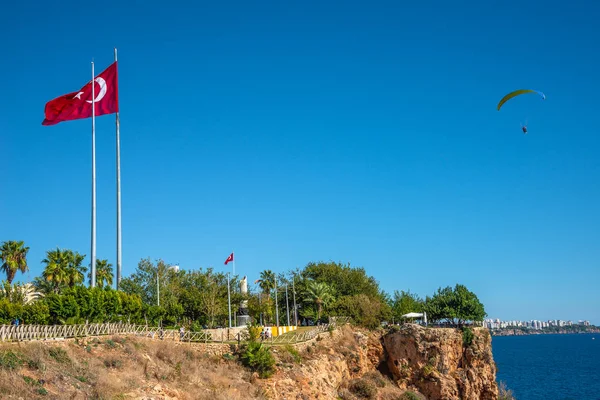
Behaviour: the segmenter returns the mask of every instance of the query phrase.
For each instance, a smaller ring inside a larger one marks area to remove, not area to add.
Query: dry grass
[[[115,337],[62,342],[34,342],[11,344],[0,344],[0,399],[118,399],[137,398],[145,395],[156,398],[167,396],[183,399],[264,399],[261,390],[251,383],[253,376],[234,361],[228,361],[220,357],[210,357],[197,351],[193,347],[148,339]]]

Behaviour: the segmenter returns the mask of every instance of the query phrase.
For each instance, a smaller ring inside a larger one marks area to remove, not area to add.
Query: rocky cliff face
[[[463,346],[463,333],[457,329],[447,329],[425,328],[412,324],[407,324],[383,336],[382,340],[385,353],[381,356],[385,361],[379,366],[389,370],[400,387],[415,388],[428,399],[435,400],[439,399],[492,400],[498,399],[498,388],[496,382],[496,369],[492,354],[491,337],[487,329],[474,328],[472,342]]]
[[[424,328],[417,325],[408,324],[388,333],[360,331],[345,327],[330,335],[324,335],[322,340],[313,343],[301,350],[302,363],[285,362],[286,351],[282,348],[275,350],[279,360],[279,371],[273,378],[261,381],[267,398],[282,400],[300,399],[387,400],[410,399],[445,400],[498,400],[498,390],[495,379],[495,367],[491,351],[491,337],[486,329],[473,329],[474,336],[470,345],[464,347],[462,331],[455,329]]]

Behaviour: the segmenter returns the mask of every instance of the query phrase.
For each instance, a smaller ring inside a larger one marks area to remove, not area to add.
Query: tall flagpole
[[[96,171],[95,148],[95,84],[94,63],[93,60],[91,64],[92,68],[92,80],[91,84],[92,88],[92,207],[91,238],[91,286],[93,289],[96,285]]]
[[[122,251],[121,244],[122,246],[121,229],[121,192],[120,169],[120,124],[119,113],[117,110],[116,117],[116,152],[117,190],[117,254],[116,277],[116,289],[119,289],[121,278],[122,256]],[[114,61],[117,62],[117,49],[114,47]]]

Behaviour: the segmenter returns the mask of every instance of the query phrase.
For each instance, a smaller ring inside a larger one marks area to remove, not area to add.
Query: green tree
[[[456,317],[460,325],[461,325],[468,321],[475,321],[479,322],[484,320],[487,315],[483,305],[475,294],[467,289],[464,285],[457,284],[454,289],[454,306],[456,310]]]
[[[308,304],[314,304],[317,309],[317,320],[320,319],[323,311],[323,308],[326,307],[334,301],[334,296],[333,291],[331,287],[325,283],[321,282],[309,281],[307,284],[305,293],[304,294],[304,302]]]
[[[425,301],[424,310],[427,314],[429,320],[433,322],[438,321],[445,320],[448,322],[453,322],[456,317],[456,311],[453,306],[453,292],[450,286],[443,288],[439,288],[432,297],[427,296]]]
[[[120,284],[120,290],[132,294],[137,294],[142,298],[143,302],[149,305],[158,305],[157,292],[159,292],[160,298],[160,305],[163,305],[173,293],[168,289],[170,282],[177,273],[166,263],[161,259],[157,260],[156,265],[149,258],[140,260],[135,272],[129,278],[123,278]],[[159,284],[161,289],[157,290]]]
[[[66,271],[67,277],[67,284],[70,288],[74,287],[83,283],[87,267],[82,265],[85,255],[80,254],[71,250],[66,250],[67,254],[68,262]]]
[[[105,286],[112,287],[113,281],[113,272],[112,265],[105,259],[96,259],[96,282],[97,286],[101,288]],[[88,274],[88,280],[91,287],[91,281],[92,273],[91,268]]]
[[[365,269],[360,267],[351,267],[349,264],[345,265],[338,263],[330,262],[326,263],[320,262],[318,263],[310,263],[299,273],[302,278],[325,283],[333,289],[338,296],[350,296],[360,294],[364,294],[373,298],[383,298],[384,294],[379,288],[377,281],[372,277],[367,275]]]
[[[427,297],[424,306],[424,310],[431,321],[436,321],[445,320],[451,323],[457,322],[460,326],[469,321],[481,321],[485,318],[486,314],[484,307],[475,294],[467,289],[464,285],[457,284],[454,289],[450,287],[440,288],[437,291],[432,297]]]
[[[412,312],[422,312],[424,308],[424,301],[417,295],[408,291],[399,291],[395,290],[392,302],[392,314],[395,321],[401,320],[403,315]]]
[[[267,321],[272,321],[274,317],[274,302],[272,298],[267,298],[261,293],[251,294],[248,300],[248,307],[249,315],[256,321],[260,321],[262,315],[263,321],[266,325]]]
[[[42,274],[44,280],[51,284],[53,293],[58,293],[62,285],[66,285],[69,280],[69,257],[68,252],[57,247],[56,249],[47,251],[46,258],[42,262],[46,265]]]
[[[1,270],[6,274],[8,283],[11,285],[18,270],[24,273],[28,271],[27,256],[30,247],[24,246],[24,241],[4,241],[0,247],[0,260],[2,260]]]
[[[271,291],[275,289],[275,274],[270,270],[265,270],[260,273],[260,279],[254,282],[259,284],[259,286],[264,294],[266,295],[267,299],[271,299],[270,298]]]
[[[376,328],[380,325],[382,320],[388,319],[390,315],[390,308],[387,303],[379,301],[379,299],[370,297],[364,294],[360,294],[349,296],[343,296],[338,299],[332,307],[336,310],[339,315],[351,317],[354,323],[372,329]]]

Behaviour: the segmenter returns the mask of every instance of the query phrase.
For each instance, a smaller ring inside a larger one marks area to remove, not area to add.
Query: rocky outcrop
[[[413,324],[406,324],[383,336],[385,365],[400,387],[414,388],[431,400],[464,400],[495,400],[499,397],[496,381],[496,370],[492,355],[490,331],[483,328],[472,328],[473,336],[469,344],[463,345],[463,333],[460,329],[439,328],[426,328]]]
[[[270,379],[259,380],[266,398],[279,400],[332,399],[354,400],[365,398],[376,400],[415,398],[431,400],[498,400],[498,390],[495,379],[495,367],[491,351],[491,337],[487,329],[474,328],[471,343],[463,346],[463,331],[456,329],[424,328],[418,325],[407,324],[386,333],[382,331],[371,332],[354,329],[347,326],[325,335],[301,350],[301,363],[291,361],[285,349],[281,347],[274,350],[279,360],[277,374]],[[405,395],[405,391],[413,392],[411,396]]]
[[[369,337],[359,332],[353,332],[348,326],[328,334],[320,335],[319,339],[303,349],[302,354],[303,360],[301,364],[293,364],[279,363],[279,372],[272,378],[261,382],[265,390],[266,398],[286,400],[297,399],[338,399],[338,387],[344,382],[361,375],[373,368],[366,357],[366,347]],[[286,351],[281,348],[274,351],[281,360]]]

